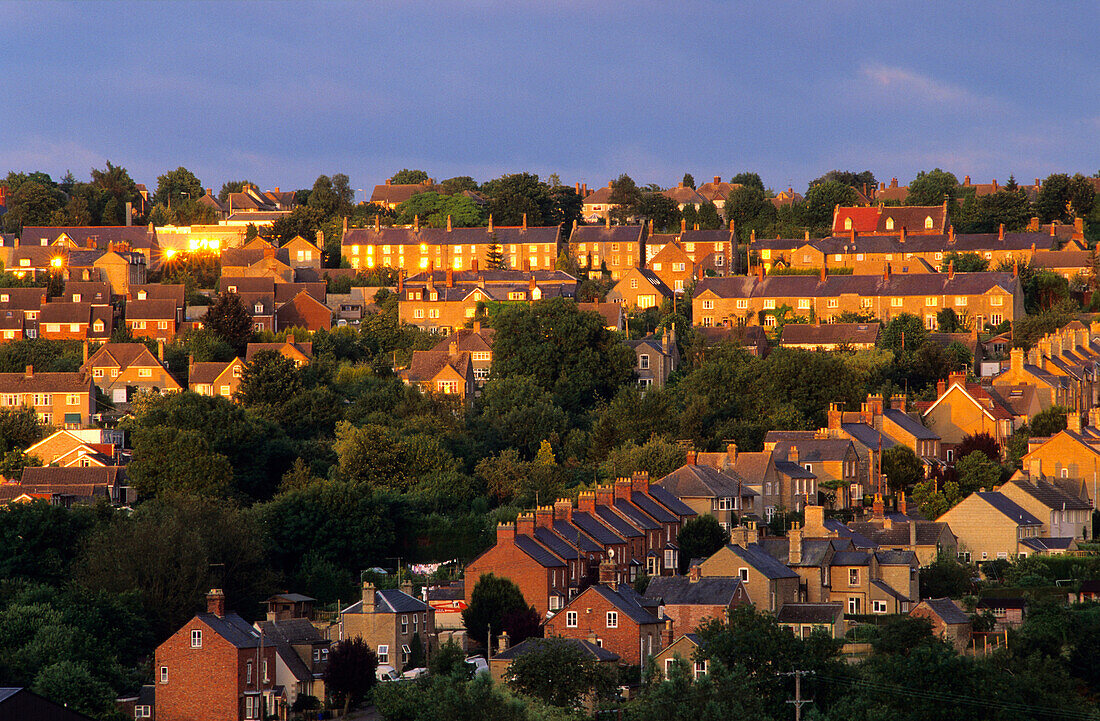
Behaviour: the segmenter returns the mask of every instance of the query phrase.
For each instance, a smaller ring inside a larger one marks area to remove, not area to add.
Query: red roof
[[[877,230],[880,211],[878,207],[839,207],[834,221],[833,234],[843,233],[849,230],[854,230],[861,233],[872,233]],[[851,218],[852,224],[850,229],[845,227],[847,218]]]

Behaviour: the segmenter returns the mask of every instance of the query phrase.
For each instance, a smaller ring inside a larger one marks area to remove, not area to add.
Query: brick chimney
[[[214,588],[209,591],[206,596],[207,604],[207,613],[212,614],[220,618],[225,616],[226,609],[225,594],[221,589]]]
[[[954,259],[950,259],[948,266],[948,280],[953,279],[954,275]]]
[[[713,183],[717,185],[721,183],[721,181],[720,176],[713,176]]]
[[[789,550],[788,561],[788,565],[796,565],[801,563],[802,557],[802,537],[803,533],[797,522],[793,522],[788,532]]]
[[[375,609],[375,594],[376,590],[375,586],[372,582],[366,581],[362,583],[361,595],[362,609],[363,614],[374,613]]]
[[[83,363],[86,364],[88,360],[89,354],[89,344],[87,339],[84,339],[82,346],[82,353]]]
[[[764,268],[762,263],[756,267],[757,273],[757,281],[762,282],[764,278]]]
[[[906,241],[907,235],[907,231],[906,226],[903,225],[900,230],[899,235],[899,243],[904,244]]]
[[[554,520],[558,520],[571,521],[573,505],[569,499],[565,498],[562,498],[555,501],[553,508]]]
[[[1005,227],[1004,223],[1000,223],[998,230],[998,241],[1004,241],[1005,237]]]
[[[446,228],[447,232],[451,232],[453,231],[452,222],[452,217],[449,213],[447,216],[447,224]]]
[[[596,504],[599,505],[610,506],[613,504],[614,496],[614,487],[610,485],[606,486],[597,486],[595,490]]]
[[[414,232],[419,232],[420,228],[419,227],[419,220],[418,215],[414,215]]]
[[[348,217],[344,215],[342,222],[342,226],[343,234],[347,235],[348,229]]]
[[[688,578],[691,583],[696,583],[700,580],[701,576],[701,568],[699,564],[696,564],[691,566],[688,570]]]
[[[614,485],[614,498],[616,501],[620,500],[629,501],[633,489],[633,485],[631,479],[625,478],[620,478],[615,480]]]
[[[609,557],[599,564],[599,583],[603,585],[614,586],[616,583],[616,567],[614,562]]]
[[[453,268],[448,268],[446,271],[446,286],[449,288],[454,286]]]
[[[751,229],[750,232],[750,243],[755,242],[756,236],[755,229]]]
[[[34,377],[34,368],[32,364],[28,364],[25,368],[25,377],[29,379]]]
[[[1082,423],[1080,413],[1072,412],[1066,415],[1067,423],[1067,430],[1079,434],[1081,433]]]
[[[538,506],[535,511],[535,526],[541,528],[551,528],[554,518],[554,506]]]
[[[731,466],[736,463],[738,455],[738,447],[736,442],[732,442],[727,443],[726,448],[727,461]]]
[[[526,512],[518,514],[516,521],[516,535],[522,535],[533,536],[536,528],[536,519],[534,514],[530,512]]]
[[[497,540],[497,544],[506,543],[510,543],[514,540],[516,533],[516,528],[514,523],[509,523],[503,522],[498,524],[496,532]]]
[[[788,448],[787,460],[792,463],[797,464],[799,463],[799,451],[797,445],[793,443],[791,443]]]
[[[830,402],[827,413],[827,428],[831,430],[839,430],[842,425],[842,421],[843,413],[838,402]]]
[[[648,495],[650,486],[650,479],[647,471],[638,471],[632,474],[631,483],[632,492],[636,492],[646,494]]]
[[[697,465],[698,453],[696,450],[691,450],[686,453],[685,464],[688,465]]]
[[[525,231],[528,229],[527,218],[527,213],[523,213],[522,216],[522,230]]]
[[[808,505],[803,507],[804,521],[802,529],[802,533],[804,537],[812,538],[827,537],[831,535],[824,525],[824,507],[819,505]]]
[[[891,408],[898,410],[903,413],[907,413],[907,398],[904,393],[892,395],[890,400]]]
[[[730,544],[740,546],[743,548],[758,540],[758,533],[754,523],[750,520],[740,525],[730,529]]]
[[[899,514],[907,515],[907,503],[904,491],[899,491],[897,502],[897,510]]]
[[[596,495],[594,491],[583,491],[578,494],[577,509],[578,511],[593,514],[595,513]]]
[[[963,186],[967,187],[971,185],[971,179],[969,175],[965,175],[967,176],[964,176],[964,181]]]
[[[884,502],[881,494],[876,493],[873,501],[872,510],[872,515],[874,519],[884,519]]]

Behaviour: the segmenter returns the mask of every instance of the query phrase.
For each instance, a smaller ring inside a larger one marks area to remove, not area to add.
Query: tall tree
[[[691,173],[685,173],[683,177],[682,182],[685,187],[689,187],[696,190],[696,181]]]
[[[871,171],[867,170],[860,172],[835,170],[831,170],[820,177],[810,182],[810,187],[831,181],[839,182],[849,186],[862,192],[865,188],[869,191],[877,187],[877,182],[875,176]]]
[[[938,168],[931,171],[920,171],[917,175],[909,184],[905,204],[911,206],[934,206],[941,205],[946,201],[951,205],[956,197],[959,185],[957,178],[951,173]]]
[[[184,167],[180,166],[175,170],[170,171],[158,177],[157,188],[154,201],[169,207],[182,203],[185,199],[196,200],[203,195],[204,191],[201,181],[190,171]]]
[[[517,658],[509,667],[510,678],[507,684],[517,693],[535,698],[551,706],[579,711],[585,702],[608,694],[613,687],[614,675],[595,661],[592,656],[573,642],[560,638],[534,640],[535,648]]]
[[[482,645],[495,644],[497,638],[501,632],[508,632],[511,643],[519,643],[538,632],[538,615],[534,608],[528,605],[517,585],[507,578],[488,573],[481,576],[475,583],[468,606],[462,613],[463,622],[470,637]]]
[[[1042,182],[1035,204],[1035,209],[1042,222],[1047,223],[1054,221],[1066,223],[1072,222],[1075,216],[1084,217],[1088,216],[1092,209],[1095,197],[1095,190],[1087,178],[1080,174],[1071,177],[1065,174],[1052,174]]]
[[[635,217],[643,223],[652,220],[656,229],[661,230],[670,230],[677,225],[681,216],[676,201],[660,193],[651,192],[642,194],[635,208]]]
[[[826,228],[831,227],[835,206],[851,206],[855,204],[857,197],[853,188],[848,184],[830,180],[811,186],[807,191],[803,206],[803,211],[807,220],[810,224],[819,228]]]
[[[345,716],[351,707],[359,704],[366,698],[376,681],[377,656],[367,643],[358,635],[343,640],[336,644],[330,653],[324,676],[326,690],[338,704],[342,704]]]
[[[219,294],[203,318],[203,326],[209,329],[218,337],[226,342],[234,348],[238,354],[243,354],[246,345],[253,336],[253,323],[252,318],[239,295],[235,293],[227,292]]]
[[[403,169],[393,175],[390,180],[392,184],[398,185],[403,184],[416,184],[423,183],[429,180],[427,172],[420,170]]]
[[[494,224],[504,226],[521,224],[526,213],[528,225],[539,226],[553,224],[554,220],[554,202],[548,186],[540,181],[538,175],[527,173],[518,173],[504,176],[484,183],[481,190],[488,198],[486,212],[492,216]]]
[[[730,180],[730,185],[741,185],[757,189],[762,193],[766,190],[764,184],[758,173],[749,171],[743,171],[733,176]]]
[[[255,186],[257,184],[247,180],[229,181],[224,182],[217,196],[219,200],[224,203],[228,200],[230,193],[237,193],[242,192],[243,188],[247,185]]]
[[[689,520],[684,524],[679,533],[677,539],[680,549],[680,572],[685,574],[692,559],[699,558],[708,558],[722,548],[729,541],[729,534],[719,523],[714,516],[707,514]]]
[[[609,204],[616,207],[611,213],[612,218],[622,223],[635,214],[638,203],[642,197],[642,193],[632,178],[624,173],[612,182],[609,198]]]

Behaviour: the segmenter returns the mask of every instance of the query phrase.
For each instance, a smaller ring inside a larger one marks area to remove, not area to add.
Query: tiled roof
[[[842,430],[865,447],[875,449],[879,447],[880,443],[884,451],[897,445],[894,441],[865,423],[841,423]]]
[[[135,364],[143,366],[164,366],[149,350],[143,343],[105,343],[91,356],[82,368],[107,367],[117,366],[121,369],[125,369]]]
[[[266,350],[280,353],[288,346],[300,353],[308,358],[312,358],[312,342],[307,341],[290,343],[288,340],[284,342],[266,343],[251,343],[247,344],[245,361],[249,363],[256,353]]]
[[[893,588],[883,580],[879,579],[872,579],[870,582],[871,585],[886,593],[899,601],[905,602],[915,599],[910,599],[905,595]]]
[[[862,566],[869,565],[870,561],[870,554],[862,551],[845,551],[841,552],[837,552],[833,557],[831,561],[831,566]]]
[[[408,370],[404,374],[410,382],[429,382],[436,378],[445,368],[450,367],[461,377],[467,377],[471,371],[471,355],[469,351],[460,351],[454,355],[448,351],[414,351]]]
[[[175,320],[178,306],[175,300],[169,299],[127,300],[125,311],[127,320]]]
[[[609,227],[602,225],[578,225],[572,232],[569,240],[569,244],[584,243],[630,242],[640,242],[644,235],[645,227],[640,225],[613,225]]]
[[[80,372],[35,372],[30,376],[24,373],[0,373],[0,393],[33,393],[37,392],[60,393],[88,393],[90,386],[90,380]]]
[[[813,462],[840,461],[845,459],[852,444],[849,439],[834,439],[810,438],[812,439],[786,440],[777,442],[774,451],[777,457],[790,460],[789,452],[792,446],[796,447],[798,451],[798,463]]]
[[[382,589],[376,591],[376,609],[388,612],[401,613],[421,612],[429,610],[427,604],[402,591],[395,589]]]
[[[656,576],[651,579],[644,595],[649,599],[658,600],[664,605],[720,605],[727,606],[733,601],[741,584],[740,578],[730,577],[703,577],[693,582],[686,576]]]
[[[544,567],[560,567],[565,565],[561,560],[533,539],[525,535],[516,535],[514,539],[514,545],[531,558]]]
[[[842,615],[843,607],[841,603],[785,603],[780,609],[776,619],[780,623],[830,624],[836,621],[838,615]]]
[[[1035,479],[1031,481],[1010,481],[1009,484],[1022,490],[1050,509],[1057,510],[1092,510],[1092,506],[1079,498],[1069,494],[1052,484],[1040,479]]]
[[[491,352],[495,330],[491,328],[483,328],[477,332],[472,329],[463,328],[456,331],[436,344],[431,350],[438,352],[449,352],[452,343],[457,344],[457,350],[461,351],[482,352]]]
[[[1037,552],[1061,551],[1065,551],[1069,549],[1076,540],[1071,537],[1033,537],[1020,540],[1021,544],[1026,546]]]
[[[879,337],[880,325],[875,323],[859,323],[787,324],[782,328],[780,345],[870,344],[874,345]]]
[[[663,527],[636,506],[626,500],[616,499],[614,502],[614,508],[628,519],[636,526],[644,530],[659,530]]]
[[[342,246],[389,245],[484,245],[496,243],[503,246],[514,244],[549,244],[553,246],[558,242],[560,226],[530,226],[525,229],[521,226],[494,226],[491,231],[488,227],[456,228],[450,229],[421,226],[418,230],[411,228],[361,228],[349,229],[342,237]]]
[[[708,290],[720,298],[743,298],[838,297],[842,295],[852,295],[868,297],[885,296],[980,295],[997,288],[1006,293],[1012,293],[1019,288],[1019,281],[1011,273],[991,272],[973,272],[950,275],[942,273],[890,274],[888,278],[881,274],[849,275],[829,275],[823,280],[817,275],[767,275],[762,281],[753,276],[705,277],[697,283],[693,297],[699,297]]]
[[[542,527],[535,528],[534,538],[558,557],[565,560],[573,560],[578,558],[578,553],[575,546],[567,542],[548,528]]]
[[[904,565],[913,566],[917,565],[917,558],[914,552],[909,550],[881,550],[875,552],[876,561],[881,565]]]
[[[645,493],[639,492],[632,492],[631,497],[631,502],[636,506],[640,508],[649,516],[662,523],[674,523],[679,522],[679,518],[661,504]]]
[[[704,197],[694,189],[681,184],[681,185],[662,192],[660,194],[673,200],[678,204],[692,204],[699,205],[708,202],[708,199]]]
[[[375,185],[369,202],[398,204],[403,203],[416,194],[435,190],[436,186],[427,181],[422,183],[410,184],[394,184],[388,183]]]
[[[86,324],[90,323],[92,306],[89,302],[50,302],[41,306],[39,314],[39,324],[58,323],[69,324],[73,323]]]
[[[649,488],[649,495],[671,511],[681,517],[692,517],[698,514],[674,495],[659,485],[655,484],[651,484]]]
[[[936,440],[940,438],[935,432],[925,426],[915,419],[897,409],[887,409],[883,411],[883,415],[911,435],[920,440]]]
[[[605,524],[617,533],[625,538],[636,538],[643,537],[645,534],[630,522],[622,518],[609,508],[603,505],[596,505],[595,510],[596,516]]]
[[[190,385],[201,384],[209,384],[214,382],[234,361],[220,362],[196,362],[190,368],[188,377],[188,381]]]
[[[554,532],[572,546],[579,546],[583,553],[593,553],[602,551],[603,547],[599,544],[595,542],[577,526],[566,521],[560,520],[553,521],[553,528]]]
[[[44,237],[51,244],[64,234],[70,238],[81,248],[87,248],[90,240],[94,247],[104,251],[112,241],[127,243],[134,249],[148,249],[157,245],[155,231],[150,231],[147,226],[57,226],[45,227],[25,226],[22,231],[20,245],[38,245]]]
[[[709,466],[693,464],[686,464],[659,480],[658,485],[679,498],[692,497],[749,497],[759,495],[749,487],[748,483],[735,472],[723,472]]]
[[[921,602],[927,605],[931,611],[935,613],[937,617],[947,625],[958,625],[971,623],[970,618],[949,598],[940,598],[936,599],[926,599]]]
[[[622,544],[625,540],[609,530],[606,526],[595,519],[585,512],[574,511],[572,515],[572,523],[601,544],[608,545]]]

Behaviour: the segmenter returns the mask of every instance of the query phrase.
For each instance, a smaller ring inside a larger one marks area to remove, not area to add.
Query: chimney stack
[[[873,519],[884,519],[884,502],[881,493],[876,493],[873,501],[872,510]]]
[[[954,278],[954,259],[950,259],[948,266],[948,276],[949,280]]]
[[[83,364],[87,363],[89,355],[89,343],[87,339],[84,339],[82,346],[82,350]]]
[[[34,368],[32,364],[28,364],[25,368],[25,377],[29,379],[34,377]]]
[[[447,226],[446,228],[447,232],[452,232],[453,228],[452,227],[452,217],[449,213],[447,216]]]
[[[1004,223],[1000,223],[998,231],[998,241],[1004,241],[1005,237],[1005,227]]]
[[[523,213],[522,216],[522,230],[525,231],[528,229],[527,213]]]
[[[342,222],[342,226],[343,234],[347,235],[348,229],[348,220],[347,216],[344,216]]]
[[[446,286],[449,288],[454,286],[453,268],[447,268],[446,273]]]
[[[415,232],[419,232],[419,220],[418,215],[414,215],[414,230]]]
[[[224,592],[220,589],[215,588],[210,590],[206,596],[207,604],[207,613],[217,616],[219,618],[225,617],[225,597]]]
[[[165,343],[163,339],[158,339],[157,343],[158,345],[158,358],[163,364],[164,360]]]
[[[801,563],[802,557],[802,531],[797,522],[793,522],[788,532],[789,550],[788,561],[788,565],[797,565]]]

